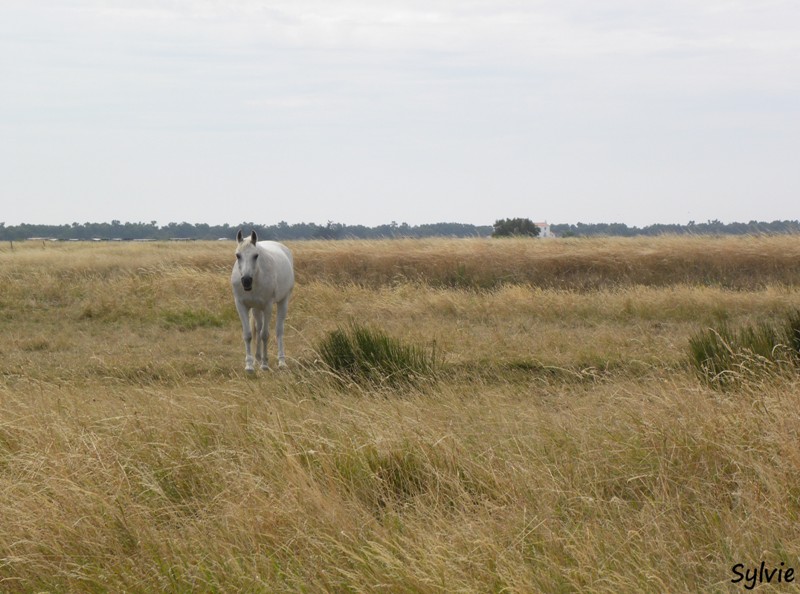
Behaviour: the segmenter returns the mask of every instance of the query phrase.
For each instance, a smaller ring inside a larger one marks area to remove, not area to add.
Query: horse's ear
[[[251,233],[251,237],[250,237],[252,245],[256,245],[257,241],[257,235],[255,230],[254,229]]]
[[[239,230],[236,237],[237,241],[237,243],[241,243],[243,239],[243,235],[241,230]]]

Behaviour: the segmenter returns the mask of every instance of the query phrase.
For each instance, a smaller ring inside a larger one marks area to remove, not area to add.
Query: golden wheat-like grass
[[[792,374],[750,378],[723,394],[700,383],[687,364],[687,339],[699,326],[775,319],[799,304],[796,238],[662,238],[643,240],[310,242],[293,244],[299,279],[288,319],[287,346],[291,371],[245,377],[239,325],[228,286],[232,244],[17,244],[0,252],[0,590],[12,592],[274,592],[319,591],[342,592],[647,592],[730,591],[734,563],[798,566],[800,381]],[[397,391],[359,386],[346,390],[316,362],[320,338],[355,319],[406,341],[436,348],[445,361],[435,385]]]

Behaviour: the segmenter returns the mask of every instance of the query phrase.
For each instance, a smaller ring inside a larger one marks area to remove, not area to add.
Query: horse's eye
[[[254,254],[253,258],[255,259],[253,260],[258,259],[258,254]]]
[[[241,254],[237,253],[236,256],[237,260],[241,260]]]

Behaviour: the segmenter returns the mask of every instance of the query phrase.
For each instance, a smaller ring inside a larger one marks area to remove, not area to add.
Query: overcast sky
[[[615,222],[640,225],[721,219],[725,222],[800,218],[800,3],[796,0],[284,0],[0,0],[0,222],[53,224],[103,221],[220,223],[333,222],[356,224],[459,222],[490,225],[497,218],[524,217],[556,223]]]

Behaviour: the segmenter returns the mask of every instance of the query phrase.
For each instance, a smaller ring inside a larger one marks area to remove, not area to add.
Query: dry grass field
[[[0,592],[748,592],[749,580],[735,582],[734,566],[794,569],[793,583],[755,583],[763,591],[800,589],[800,377],[789,372],[752,379],[726,391],[702,384],[688,362],[688,339],[695,331],[719,323],[770,321],[800,306],[800,237],[519,240],[424,240],[293,243],[298,280],[286,325],[289,371],[245,375],[241,331],[228,285],[234,243],[73,244],[27,243],[0,246]],[[343,385],[320,363],[316,345],[330,331],[355,320],[435,352],[442,362],[435,378],[418,386]]]

